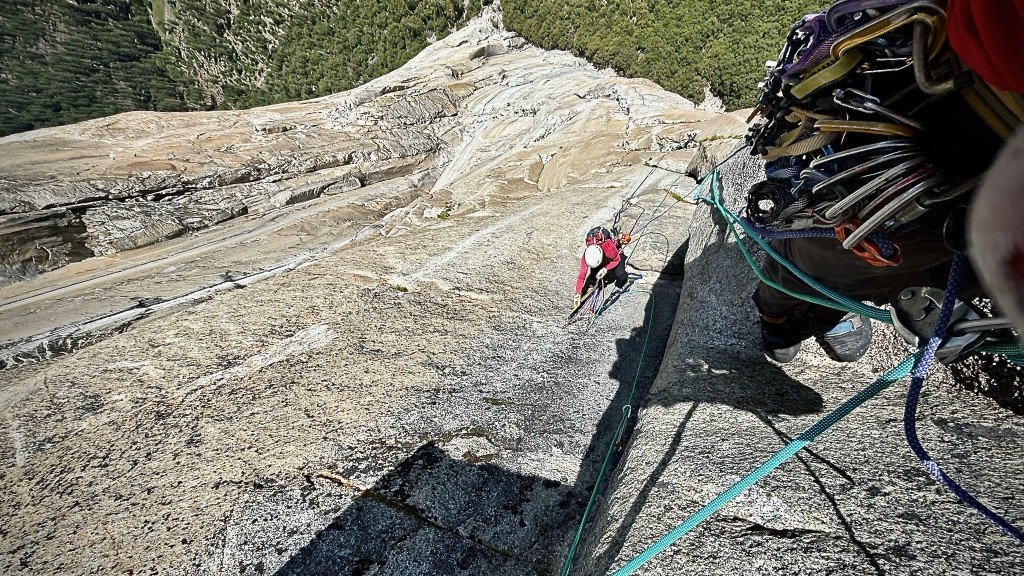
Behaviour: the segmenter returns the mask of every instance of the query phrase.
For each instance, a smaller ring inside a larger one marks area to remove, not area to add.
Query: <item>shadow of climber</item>
[[[544,478],[519,475],[490,464],[473,465],[452,457],[431,442],[422,446],[362,494],[276,572],[277,576],[320,575],[511,575],[555,574],[575,526],[565,525],[566,509],[576,505],[571,488]]]

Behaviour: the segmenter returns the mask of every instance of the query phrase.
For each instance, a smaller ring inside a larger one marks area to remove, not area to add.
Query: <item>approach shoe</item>
[[[870,345],[872,337],[872,331],[870,319],[864,316],[848,313],[833,327],[824,333],[817,336],[816,340],[830,358],[839,362],[853,362],[859,360],[866,352]]]
[[[782,364],[793,361],[801,349],[801,342],[806,336],[801,323],[788,319],[780,323],[767,323],[761,315],[760,322],[762,343],[765,356],[772,361]]]

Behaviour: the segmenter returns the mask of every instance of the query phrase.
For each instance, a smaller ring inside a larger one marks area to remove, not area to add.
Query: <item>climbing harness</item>
[[[918,118],[947,94],[960,93],[995,134],[1004,139],[1024,116],[1024,98],[994,89],[960,64],[947,45],[944,4],[935,0],[840,0],[823,12],[805,16],[792,27],[777,60],[766,64],[768,75],[759,85],[762,91],[750,120],[759,117],[746,136],[752,152],[766,160],[766,180],[754,186],[748,194],[747,219],[765,230],[833,229],[844,247],[872,266],[894,266],[900,263],[897,237],[907,226],[937,207],[948,207],[978,186],[978,176],[953,175],[927,156],[928,139],[940,128]]]

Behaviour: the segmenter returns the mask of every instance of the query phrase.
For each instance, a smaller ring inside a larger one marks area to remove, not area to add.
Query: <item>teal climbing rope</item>
[[[571,546],[566,560],[562,567],[561,576],[567,576],[582,538],[589,517],[595,504],[605,475],[609,467],[616,446],[620,441],[630,416],[643,361],[646,351],[653,321],[654,296],[652,291],[644,289],[637,289],[626,294],[650,294],[645,317],[647,328],[629,395],[626,402],[622,408],[622,416],[610,441],[604,459]]]
[[[705,179],[711,181],[711,197],[694,194],[695,200],[713,207],[726,219],[729,229],[746,261],[760,281],[773,288],[794,297],[816,304],[843,311],[859,314],[888,324],[892,323],[891,313],[886,310],[865,304],[832,290],[808,275],[775,251],[769,244],[746,225],[743,220],[721,203],[718,171],[716,167]],[[767,254],[789,270],[808,286],[828,297],[823,298],[790,290],[767,278],[757,264],[739,235],[737,226],[743,229],[746,235],[757,243]],[[981,352],[1004,355],[1013,359],[1024,358],[1024,348],[1015,343],[985,343],[977,349]]]
[[[921,351],[905,359],[870,385],[845,401],[838,407],[803,432],[767,460],[695,513],[613,574],[616,576],[623,576],[632,574],[640,567],[753,485],[861,405],[910,373]]]
[[[650,294],[649,308],[644,314],[648,326],[637,367],[626,404],[622,407],[622,416],[612,436],[592,491],[561,571],[561,576],[568,576],[592,510],[595,505],[604,479],[615,451],[616,445],[620,443],[631,413],[637,385],[641,372],[642,364],[648,344],[653,317],[654,296],[652,291],[645,289],[632,289],[624,295]],[[635,233],[629,254],[625,256],[627,263],[635,252],[640,242],[646,235],[650,224],[674,208],[681,201],[680,197],[659,214],[659,210],[672,194],[667,192],[659,204],[653,209],[651,218]],[[699,194],[707,183],[706,178],[695,188],[694,195]],[[596,319],[595,315],[588,329]]]
[[[834,309],[860,314],[876,320],[891,324],[893,319],[888,311],[856,301],[825,286],[808,275],[775,251],[770,244],[748,228],[744,222],[721,202],[717,168],[709,174],[711,195],[694,197],[697,201],[713,206],[726,219],[730,230],[747,262],[761,281],[767,285],[791,296]],[[764,275],[739,235],[737,225],[771,257],[788,269],[804,283],[828,298],[823,298],[791,291],[772,281]]]
[[[699,195],[700,186],[694,194],[696,200],[713,207],[724,217],[747,263],[762,282],[789,295],[817,304],[844,311],[857,313],[887,323],[892,323],[891,314],[885,310],[863,304],[826,287],[806,274],[775,251],[767,242],[746,226],[742,220],[721,203],[717,166],[704,180],[710,180],[711,197]],[[910,373],[923,351],[919,350],[825,416],[759,466],[688,518],[617,571],[614,576],[624,576],[634,573],[637,569],[738,496],[861,405]],[[791,291],[771,281],[764,275],[740,237],[737,226],[741,227],[767,254],[788,269],[809,286],[828,297],[823,298]],[[1020,358],[1024,351],[1018,344],[986,344],[978,350]]]

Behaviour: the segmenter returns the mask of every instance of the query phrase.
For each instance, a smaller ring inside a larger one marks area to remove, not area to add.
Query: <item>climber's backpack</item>
[[[614,237],[610,231],[603,227],[599,226],[591,229],[586,236],[586,245],[588,246],[596,244],[600,245],[602,243],[606,240],[614,238]]]

